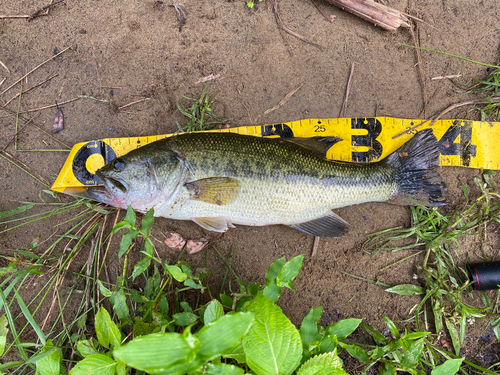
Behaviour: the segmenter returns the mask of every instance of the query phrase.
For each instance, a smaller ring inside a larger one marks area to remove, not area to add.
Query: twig
[[[16,81],[10,86],[1,92],[0,95],[2,95],[24,79],[30,74],[45,64],[63,53],[72,47],[73,46],[69,46],[61,51],[55,55],[46,60],[34,68],[19,79]]]
[[[128,107],[137,103],[138,103],[152,99],[150,98],[144,98],[139,100],[138,100],[127,104],[118,108],[118,110],[120,110],[124,108]]]
[[[30,88],[22,92],[25,94],[30,91],[42,85],[52,79],[59,75],[57,74],[52,75],[52,76]],[[3,106],[6,106],[12,101],[18,97],[19,97],[19,93],[17,93],[14,97],[7,101]]]
[[[422,57],[421,59],[420,49],[416,49],[416,53],[418,69],[421,84],[422,90],[423,101],[423,105],[421,113],[423,113],[423,117],[427,117],[426,115],[427,95],[424,75],[423,68]],[[409,28],[413,43],[416,45],[419,44],[415,35],[413,26]]]
[[[23,114],[38,111],[53,108],[57,106],[58,104],[59,106],[61,105],[73,102],[80,99],[79,97],[62,102],[58,103],[57,105],[55,104],[37,108],[31,109],[19,112],[19,114]],[[11,111],[4,107],[0,107],[0,109],[3,109],[8,111],[11,112]],[[10,116],[5,116],[8,117]]]
[[[314,240],[313,247],[311,255],[311,257],[315,257],[317,253],[318,248],[320,239],[320,237],[315,236]]]
[[[281,107],[286,104],[287,101],[302,87],[305,83],[306,82],[302,82],[302,83],[287,94],[278,104],[273,107],[269,109],[264,112],[264,115],[266,115],[275,110]]]
[[[461,74],[455,74],[457,75],[452,75],[440,76],[432,77],[431,80],[432,81],[445,79],[449,79],[458,78],[462,76]]]
[[[187,11],[184,5],[180,3],[173,3],[168,5],[172,8],[173,6],[177,13],[177,16],[179,24],[178,29],[179,27],[179,32],[181,32],[182,27],[185,22],[186,22],[187,16]]]
[[[352,63],[350,73],[347,84],[344,99],[344,101],[341,108],[340,115],[341,118],[346,116],[347,105],[351,87],[352,80],[354,69],[354,63]]]
[[[315,43],[311,42],[299,34],[293,31],[286,26],[284,24],[278,12],[277,5],[278,0],[273,0],[272,3],[272,9],[279,27],[286,32],[300,40],[317,48],[323,51],[323,47]]]
[[[0,60],[0,64],[9,74],[10,72],[10,71],[6,65],[1,61]]]
[[[330,23],[334,21],[333,20],[331,16],[330,17],[325,14],[314,0],[311,0],[311,1],[320,13],[322,14],[326,21]]]
[[[27,20],[28,22],[39,16],[40,13],[59,3],[63,2],[65,0],[57,0],[37,10],[29,16]]]
[[[0,15],[0,19],[13,19],[24,18],[28,18],[31,16],[27,15]]]
[[[21,134],[22,132],[28,124],[32,121],[33,121],[33,118],[31,118],[26,122],[25,123],[22,128],[17,131],[16,132],[12,138],[6,145],[3,149],[3,151],[5,151],[9,145],[17,139],[17,135]]]
[[[0,82],[0,86],[5,82],[6,78],[5,78],[1,81]]]
[[[214,80],[221,78],[221,74],[215,74],[217,75],[211,74],[207,76],[199,79],[199,80],[194,83],[196,85],[200,83],[204,83],[209,81]]]

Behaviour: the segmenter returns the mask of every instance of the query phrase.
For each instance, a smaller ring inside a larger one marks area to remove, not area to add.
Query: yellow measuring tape
[[[328,152],[327,159],[349,162],[375,162],[389,155],[410,139],[418,130],[432,128],[439,143],[441,166],[460,166],[474,168],[500,169],[500,123],[460,120],[438,120],[431,126],[431,120],[415,120],[385,117],[351,118],[309,119],[269,125],[248,126],[210,131],[213,132],[226,132],[265,137],[301,137],[334,136],[344,140],[334,145]],[[121,138],[110,138],[76,144],[72,149],[52,189],[63,193],[69,188],[83,188],[102,184],[94,172],[113,159],[141,146],[172,135],[166,134],[156,136]]]

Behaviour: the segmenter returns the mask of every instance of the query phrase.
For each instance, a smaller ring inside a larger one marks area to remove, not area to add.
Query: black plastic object
[[[484,290],[499,289],[500,281],[500,261],[495,262],[491,262],[472,264],[468,264],[467,267],[470,277],[474,282],[472,286],[474,290]]]

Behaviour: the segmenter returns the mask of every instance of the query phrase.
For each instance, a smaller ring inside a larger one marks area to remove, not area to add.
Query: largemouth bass
[[[192,133],[180,134],[151,143],[115,159],[96,172],[104,183],[104,187],[88,188],[87,193],[93,199],[117,207],[126,208],[130,205],[134,210],[145,213],[153,207],[156,216],[180,220],[191,220],[209,231],[224,232],[235,225],[257,226],[283,224],[315,236],[336,237],[344,235],[350,226],[331,209],[367,202],[387,202],[401,205],[422,204],[428,206],[444,205],[447,189],[435,167],[438,163],[439,155],[437,141],[430,129],[418,133],[398,150],[380,162],[365,165],[333,162],[325,159],[327,149],[340,140],[332,137],[314,139],[286,138],[264,138],[227,133]]]

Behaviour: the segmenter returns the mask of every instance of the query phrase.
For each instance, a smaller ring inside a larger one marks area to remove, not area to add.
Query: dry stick
[[[152,99],[150,98],[145,98],[138,100],[125,105],[118,108],[118,110],[120,110],[124,108],[128,107],[134,104],[145,101]]]
[[[320,237],[315,236],[311,256],[314,257],[316,256],[319,245]]]
[[[306,82],[302,82],[302,83],[287,94],[278,104],[273,107],[269,109],[264,112],[264,115],[266,115],[275,110],[281,107],[286,104],[286,103],[305,83]]]
[[[69,46],[61,51],[55,55],[46,60],[37,66],[27,73],[22,77],[16,81],[10,86],[1,92],[0,95],[2,95],[24,79],[30,74],[45,64],[63,53],[72,47],[73,46]]]
[[[0,19],[11,19],[24,18],[28,18],[31,16],[27,15],[0,15]]]
[[[286,26],[284,24],[278,12],[277,5],[277,1],[279,0],[273,0],[272,5],[272,9],[279,27],[286,32],[302,41],[315,47],[323,51],[323,47],[308,40],[299,34],[293,31]]]
[[[429,126],[433,126],[442,116],[454,109],[467,105],[482,104],[496,103],[500,102],[500,97],[496,97],[498,98],[493,98],[489,100],[474,100],[462,102],[451,105],[441,112],[433,119],[426,120],[409,128],[406,130],[392,137],[393,140],[412,131],[431,121]]]
[[[420,49],[416,48],[416,53],[418,69],[421,84],[423,100],[423,106],[420,115],[423,114],[424,119],[426,116],[426,109],[427,101],[428,101],[426,89],[425,80],[423,69],[423,65],[421,56],[420,51]],[[409,29],[414,45],[420,46],[419,39],[418,42],[414,32],[413,27]]]
[[[332,19],[325,14],[314,0],[311,0],[311,1],[317,9],[324,17],[326,21],[331,23],[332,21]]]
[[[6,65],[1,61],[0,60],[0,64],[9,74],[10,72],[10,71]]]
[[[55,74],[45,80],[28,89],[23,91],[23,95],[32,90],[40,86],[49,81],[59,75],[57,74]],[[17,93],[14,97],[9,100],[3,105],[4,107],[14,100],[19,97],[20,93]]]
[[[400,26],[411,27],[409,20],[403,13],[395,9],[375,2],[371,0],[326,0],[327,2],[366,20],[389,31],[396,31]]]
[[[432,77],[431,80],[432,81],[445,79],[449,79],[458,78],[462,76],[461,74],[457,74],[453,75],[440,76]]]
[[[48,11],[49,8],[55,5],[64,1],[65,0],[55,0],[57,1],[53,1],[52,3],[45,6],[37,10],[29,16],[27,20],[28,22],[40,15],[40,13],[46,10]]]
[[[340,113],[340,117],[345,117],[347,108],[347,104],[350,92],[352,80],[354,69],[354,63],[352,63],[349,77],[345,93],[343,105],[342,105]]]

